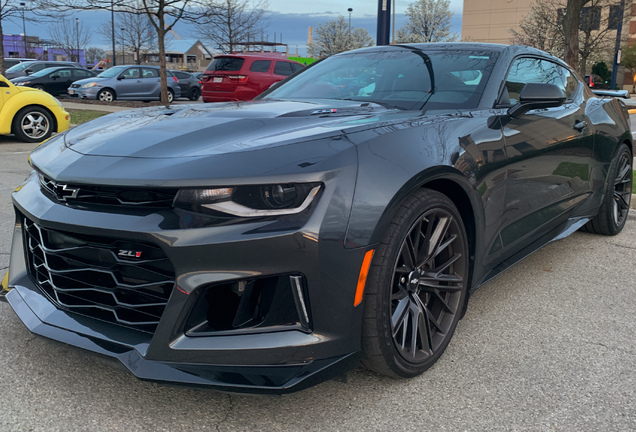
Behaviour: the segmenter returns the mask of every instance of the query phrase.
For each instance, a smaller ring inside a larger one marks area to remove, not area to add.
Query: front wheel
[[[174,94],[173,90],[169,89],[167,93],[168,103],[172,103],[174,99]]]
[[[627,145],[621,144],[611,164],[603,202],[597,215],[589,222],[584,227],[586,231],[606,235],[615,235],[621,232],[627,220],[630,208],[632,191],[632,180],[633,178],[632,167],[633,156],[631,151]]]
[[[26,107],[19,111],[14,118],[12,128],[13,132],[20,140],[32,143],[42,141],[50,137],[53,131],[53,121],[50,113],[42,108],[36,107]]]
[[[383,242],[377,247],[367,282],[364,305],[363,339],[364,363],[369,369],[385,375],[396,377],[412,377],[420,374],[432,366],[448,345],[465,306],[469,266],[468,259],[468,242],[462,219],[452,201],[439,192],[423,189],[409,196],[402,204],[395,217]]]
[[[115,96],[114,92],[109,89],[102,89],[98,94],[97,99],[104,102],[111,102],[115,100]]]

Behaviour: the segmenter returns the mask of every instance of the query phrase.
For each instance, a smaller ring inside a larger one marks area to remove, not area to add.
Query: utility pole
[[[390,43],[389,37],[390,35],[391,7],[391,0],[378,0],[378,7],[377,30],[377,45],[389,45]]]
[[[625,0],[621,0],[619,8],[620,8],[619,13],[617,20],[616,40],[614,57],[612,74],[611,83],[610,89],[615,89],[619,63],[620,63],[620,48],[623,18],[625,6]]]

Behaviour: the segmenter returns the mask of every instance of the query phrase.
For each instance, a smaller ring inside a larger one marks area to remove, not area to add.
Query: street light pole
[[[351,30],[351,17],[353,9],[352,8],[348,8],[349,18],[349,33]]]
[[[27,55],[27,42],[26,35],[25,16],[25,8],[26,4],[23,2],[21,2],[20,5],[22,8],[22,13],[23,31],[24,51],[24,56],[26,59]]]
[[[78,64],[80,61],[80,46],[79,27],[79,18],[76,17],[75,20],[76,26],[76,38],[77,46],[76,44],[77,49],[76,60]]]
[[[115,41],[114,12],[114,0],[111,0],[111,19],[112,41],[112,53],[113,61],[111,65],[116,66],[116,50]]]
[[[124,34],[125,30],[124,28],[120,28],[121,33],[122,31],[122,37],[121,35],[122,41],[122,65],[126,64],[125,59],[125,39]]]

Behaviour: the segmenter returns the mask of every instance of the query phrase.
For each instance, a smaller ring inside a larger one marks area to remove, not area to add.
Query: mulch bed
[[[104,102],[97,100],[84,99],[72,98],[65,98],[62,100],[74,103],[91,105],[110,106],[117,106],[130,108],[134,108],[154,106],[162,106],[161,102],[157,101],[146,102],[136,101],[122,101],[116,100],[112,102]]]

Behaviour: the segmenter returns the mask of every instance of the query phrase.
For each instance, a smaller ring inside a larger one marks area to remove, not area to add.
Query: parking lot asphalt
[[[606,237],[577,232],[565,239],[550,244],[479,289],[471,299],[469,307],[449,347],[438,363],[423,375],[411,380],[391,380],[360,368],[348,374],[346,382],[330,381],[298,393],[277,397],[230,395],[213,391],[141,382],[125,371],[84,352],[31,335],[5,302],[0,304],[0,431],[379,431],[448,430],[500,431],[636,431],[636,265],[636,213],[632,214],[620,236]],[[30,172],[26,159],[34,145],[16,143],[6,137],[0,137],[0,275],[4,274],[9,262],[10,238],[14,220],[9,194]]]

